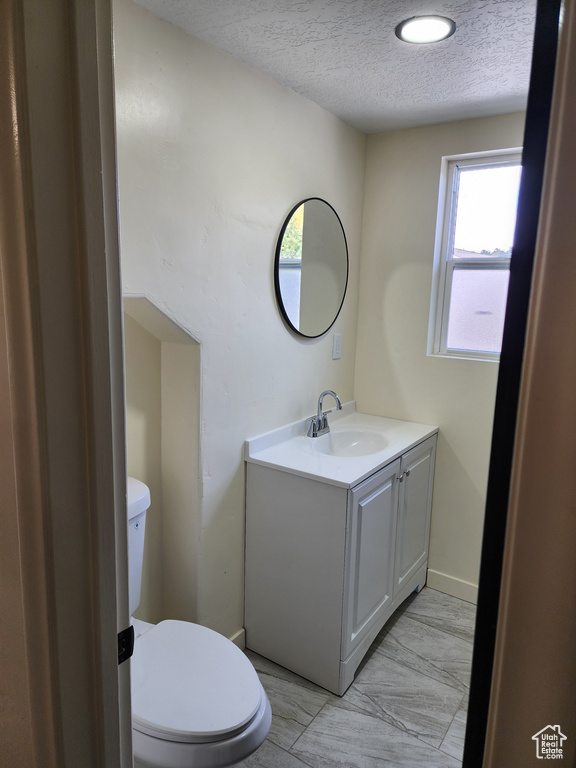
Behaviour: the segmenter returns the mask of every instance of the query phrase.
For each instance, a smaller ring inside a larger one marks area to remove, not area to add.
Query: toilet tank
[[[150,505],[150,490],[143,482],[128,476],[127,481],[128,548],[129,580],[129,607],[131,616],[137,608],[140,602],[145,529],[146,511]]]

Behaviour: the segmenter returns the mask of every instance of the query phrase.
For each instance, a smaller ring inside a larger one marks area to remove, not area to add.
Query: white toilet
[[[257,749],[265,739],[271,725],[271,710],[267,696],[252,665],[243,652],[225,637],[207,628],[187,622],[168,620],[155,625],[133,619],[136,638],[131,665],[134,763],[136,768],[225,768],[239,763]],[[150,505],[150,494],[147,485],[133,478],[128,478],[129,568],[130,613],[135,612],[140,600],[146,510]]]

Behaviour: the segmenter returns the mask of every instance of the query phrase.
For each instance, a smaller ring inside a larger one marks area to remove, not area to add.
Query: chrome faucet
[[[342,410],[341,400],[333,390],[326,390],[319,395],[317,415],[308,419],[308,429],[307,436],[314,438],[318,437],[329,432],[330,430],[327,419],[327,412],[323,412],[322,406],[325,395],[330,395],[336,400],[337,410]]]

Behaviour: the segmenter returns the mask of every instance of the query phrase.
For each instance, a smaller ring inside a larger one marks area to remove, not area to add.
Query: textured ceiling
[[[536,0],[368,0],[136,0],[157,15],[242,60],[367,133],[517,111],[525,108],[528,87]],[[457,23],[455,36],[435,45],[425,46],[404,44],[395,37],[394,28],[405,18],[424,13],[446,15]]]

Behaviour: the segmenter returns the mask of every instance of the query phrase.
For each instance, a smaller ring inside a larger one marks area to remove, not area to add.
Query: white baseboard
[[[453,596],[474,604],[477,603],[478,586],[469,582],[453,577],[428,568],[427,577],[427,586],[431,588]]]
[[[245,629],[241,628],[231,637],[229,639],[242,650],[245,650],[246,645],[245,638]]]

